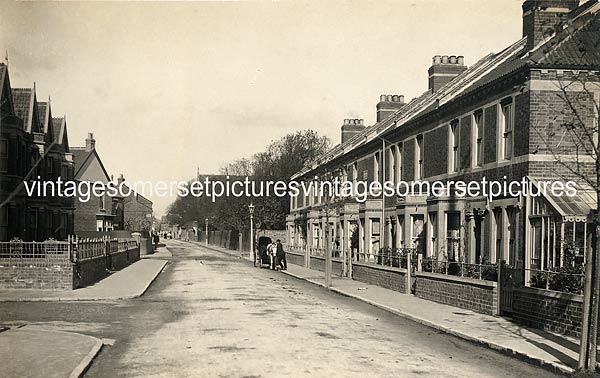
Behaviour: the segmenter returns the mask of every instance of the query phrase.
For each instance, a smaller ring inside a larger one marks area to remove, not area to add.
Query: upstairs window
[[[396,170],[397,172],[396,163],[396,145],[392,145],[390,149],[389,150],[389,165],[388,169],[389,171],[388,176],[388,180],[394,183],[396,183]]]
[[[422,134],[418,136],[417,136],[416,140],[415,153],[416,163],[415,176],[415,180],[421,180],[423,177],[423,165],[424,161],[423,140],[423,136]]]
[[[474,138],[473,152],[474,162],[474,166],[479,167],[483,165],[483,115],[482,111],[479,111],[474,114],[473,120],[474,128],[473,132]]]
[[[503,131],[501,135],[503,140],[503,159],[511,159],[513,152],[513,106],[512,102],[511,102],[501,104],[501,121],[502,131]]]
[[[5,139],[0,139],[0,172],[3,173],[7,173],[8,171],[8,141]]]
[[[402,143],[400,143],[396,146],[395,150],[396,156],[395,162],[396,172],[396,179],[395,184],[398,184],[402,179]]]
[[[450,127],[450,158],[449,164],[451,172],[457,172],[459,169],[459,130],[458,126],[459,124],[457,120],[451,122]]]
[[[380,181],[380,153],[376,153],[374,156],[374,181],[376,182]]]

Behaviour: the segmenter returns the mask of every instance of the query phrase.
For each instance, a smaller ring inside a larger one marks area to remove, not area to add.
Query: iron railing
[[[583,271],[583,266],[580,267],[581,272],[577,272],[577,269],[572,269],[569,271],[554,270],[556,271],[533,269],[524,269],[525,272],[529,272],[529,286],[531,287],[576,294],[583,294],[585,278]]]
[[[415,266],[417,259],[416,249],[412,248],[387,248],[385,249],[381,249],[378,253],[374,254],[373,253],[357,252],[355,255],[358,262],[372,263],[378,265],[391,267],[404,268],[406,269],[408,264],[409,254],[413,262],[411,265]]]
[[[15,262],[34,259],[46,259],[51,256],[63,256],[69,259],[73,262],[91,259],[116,253],[125,252],[139,247],[135,239],[88,238],[78,238],[70,235],[66,241],[47,240],[43,242],[25,242],[19,239],[14,239],[8,242],[0,242],[0,258],[5,263],[9,264]]]
[[[455,276],[467,278],[472,278],[490,281],[497,281],[497,273],[498,269],[497,264],[491,264],[483,263],[475,264],[458,261],[437,260],[429,258],[422,260],[420,271],[427,272],[437,273]]]

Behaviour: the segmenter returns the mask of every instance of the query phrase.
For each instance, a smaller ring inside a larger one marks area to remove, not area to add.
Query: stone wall
[[[415,272],[415,294],[417,297],[470,310],[484,314],[493,315],[497,315],[497,307],[498,295],[496,282],[465,278],[435,273]]]
[[[404,293],[406,293],[407,284],[406,281],[406,269],[387,267],[373,264],[357,262],[353,262],[352,267],[352,278],[358,281],[383,287],[392,290]]]

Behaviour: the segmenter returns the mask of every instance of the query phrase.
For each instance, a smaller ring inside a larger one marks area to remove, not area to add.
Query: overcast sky
[[[102,161],[110,174],[123,173],[128,180],[183,180],[194,177],[197,166],[202,173],[216,173],[225,162],[250,155],[261,150],[272,140],[299,129],[311,128],[339,142],[343,118],[364,118],[367,125],[375,122],[375,107],[380,94],[403,94],[409,100],[427,90],[427,72],[433,55],[464,55],[466,64],[470,65],[486,54],[499,51],[521,37],[521,0],[407,0],[394,2],[378,1],[261,2],[109,3],[49,3],[27,2],[3,4],[0,14],[0,49],[8,50],[12,87],[27,87],[36,82],[39,101],[52,97],[53,116],[67,115],[70,146],[82,146],[88,132],[93,132]],[[172,199],[153,198],[156,215],[161,216]]]

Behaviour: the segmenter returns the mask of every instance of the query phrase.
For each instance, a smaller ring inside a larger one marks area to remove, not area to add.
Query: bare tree
[[[590,75],[586,72],[579,72],[570,77],[557,81],[555,94],[558,101],[548,101],[545,105],[556,113],[549,123],[543,125],[539,123],[531,124],[542,143],[535,152],[549,153],[558,167],[553,173],[564,179],[575,180],[581,185],[587,185],[595,191],[596,199],[596,207],[590,215],[593,225],[593,238],[596,242],[586,252],[584,300],[579,364],[579,368],[594,370],[596,365],[596,350],[598,334],[598,315],[600,303],[600,235],[600,215],[598,207],[600,203],[600,168],[598,134],[598,114],[600,114],[600,83],[597,75]]]

